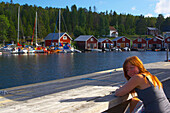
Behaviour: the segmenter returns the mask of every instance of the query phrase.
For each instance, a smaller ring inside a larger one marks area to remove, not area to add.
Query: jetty
[[[119,97],[114,96],[114,92],[119,86],[124,84],[127,81],[124,77],[122,68],[117,68],[119,69],[114,69],[103,71],[88,74],[67,78],[56,80],[39,83],[9,88],[3,89],[0,90],[0,109],[1,113],[110,113],[108,112],[117,113],[122,113],[127,111],[128,107],[129,101],[132,97],[130,94],[125,96]],[[154,63],[144,64],[145,68],[154,75],[156,75],[163,83],[164,89],[166,94],[169,99],[170,97],[170,88],[168,87],[170,84],[170,62],[158,62]]]

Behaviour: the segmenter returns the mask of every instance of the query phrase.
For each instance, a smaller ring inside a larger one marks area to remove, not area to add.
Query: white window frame
[[[142,39],[140,38],[138,38],[138,42],[142,42]]]
[[[117,46],[120,46],[122,44],[118,43],[117,42]]]
[[[126,47],[129,47],[129,43],[126,43]]]
[[[96,47],[96,43],[95,42],[94,47]]]
[[[152,40],[155,42],[158,40],[155,38]]]
[[[94,41],[94,39],[92,38],[89,40]]]
[[[167,42],[170,42],[170,38],[169,39],[168,37]]]
[[[149,48],[153,47],[152,46],[152,44],[149,44]]]
[[[143,42],[142,47],[146,47],[146,44],[144,43]]]
[[[122,38],[122,41],[125,41],[125,38]]]
[[[161,48],[161,44],[158,44],[158,47]]]
[[[137,47],[137,44],[134,44],[134,47]]]
[[[67,40],[67,36],[63,36],[63,40]]]
[[[88,42],[88,47],[90,47],[90,44]]]

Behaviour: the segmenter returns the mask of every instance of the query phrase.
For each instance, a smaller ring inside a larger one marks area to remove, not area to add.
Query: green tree
[[[163,23],[162,22],[161,29],[164,33],[165,32],[169,31],[170,27],[170,17],[167,17]]]
[[[2,41],[3,40],[7,40],[8,38],[7,37],[8,29],[10,25],[8,18],[4,15],[0,15],[0,27],[1,25],[0,30],[0,40]]]
[[[126,30],[126,34],[135,34],[135,29],[134,31],[135,27],[135,20],[134,16],[133,16],[129,14],[126,16],[125,28]]]
[[[136,34],[143,35],[147,34],[146,33],[147,28],[146,21],[146,20],[142,14],[137,21],[136,24]]]
[[[89,10],[87,16],[87,20],[86,18],[87,22],[87,26],[86,26],[88,30],[93,30],[93,15],[91,9],[91,7],[89,7]]]
[[[156,19],[156,24],[155,24],[158,29],[161,30],[161,25],[163,24],[164,20],[165,20],[163,15],[161,14],[159,14],[157,20]]]
[[[17,37],[17,32],[14,25],[12,21],[9,23],[11,23],[8,31],[8,39],[11,41],[16,41]]]
[[[78,24],[78,20],[77,16],[78,18],[77,10],[77,6],[75,5],[74,4],[71,8],[71,20],[72,28],[72,32],[74,32],[75,28]]]
[[[77,37],[80,35],[85,35],[85,30],[80,26],[76,26],[75,30],[74,31],[74,36]]]
[[[79,16],[78,21],[79,19],[78,23],[79,21],[78,25],[82,27],[86,27],[86,14],[85,13],[86,9],[85,8],[83,9],[84,8],[79,8],[78,13]]]
[[[119,31],[119,35],[125,35],[125,28],[123,24],[120,24],[118,29],[119,29],[118,33]]]

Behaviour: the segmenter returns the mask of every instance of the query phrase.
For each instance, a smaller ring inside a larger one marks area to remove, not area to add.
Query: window
[[[146,47],[146,44],[142,44],[142,47]]]
[[[91,42],[92,41],[95,39],[91,38]]]
[[[129,47],[129,43],[126,43],[126,47]]]
[[[138,38],[138,42],[142,42],[142,39],[140,38]]]
[[[149,48],[153,47],[152,46],[152,44],[149,44]]]
[[[158,44],[158,47],[161,48],[161,44]]]
[[[67,40],[67,36],[65,36],[64,35],[63,40]]]
[[[108,40],[105,41],[108,42]]]
[[[156,37],[155,39],[154,37],[153,41],[157,41]]]
[[[122,41],[125,41],[125,38],[122,38]]]
[[[170,42],[170,38],[168,38],[167,41]]]
[[[88,44],[88,47],[90,47],[90,44]]]
[[[137,47],[137,44],[134,44],[134,47]]]
[[[96,47],[96,44],[94,44],[94,47]]]
[[[122,44],[118,43],[117,42],[117,46],[120,46]]]

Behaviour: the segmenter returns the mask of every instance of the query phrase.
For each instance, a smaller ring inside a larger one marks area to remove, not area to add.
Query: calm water
[[[52,80],[58,79],[85,74],[99,71],[111,69],[121,67],[125,59],[130,56],[138,56],[143,62],[144,63],[150,63],[155,62],[162,61],[166,60],[166,53],[165,51],[161,52],[136,52],[132,51],[130,52],[117,52],[95,53],[94,52],[88,53],[63,53],[46,55],[46,54],[24,55],[1,55],[0,58],[0,89],[5,88],[34,83]]]

